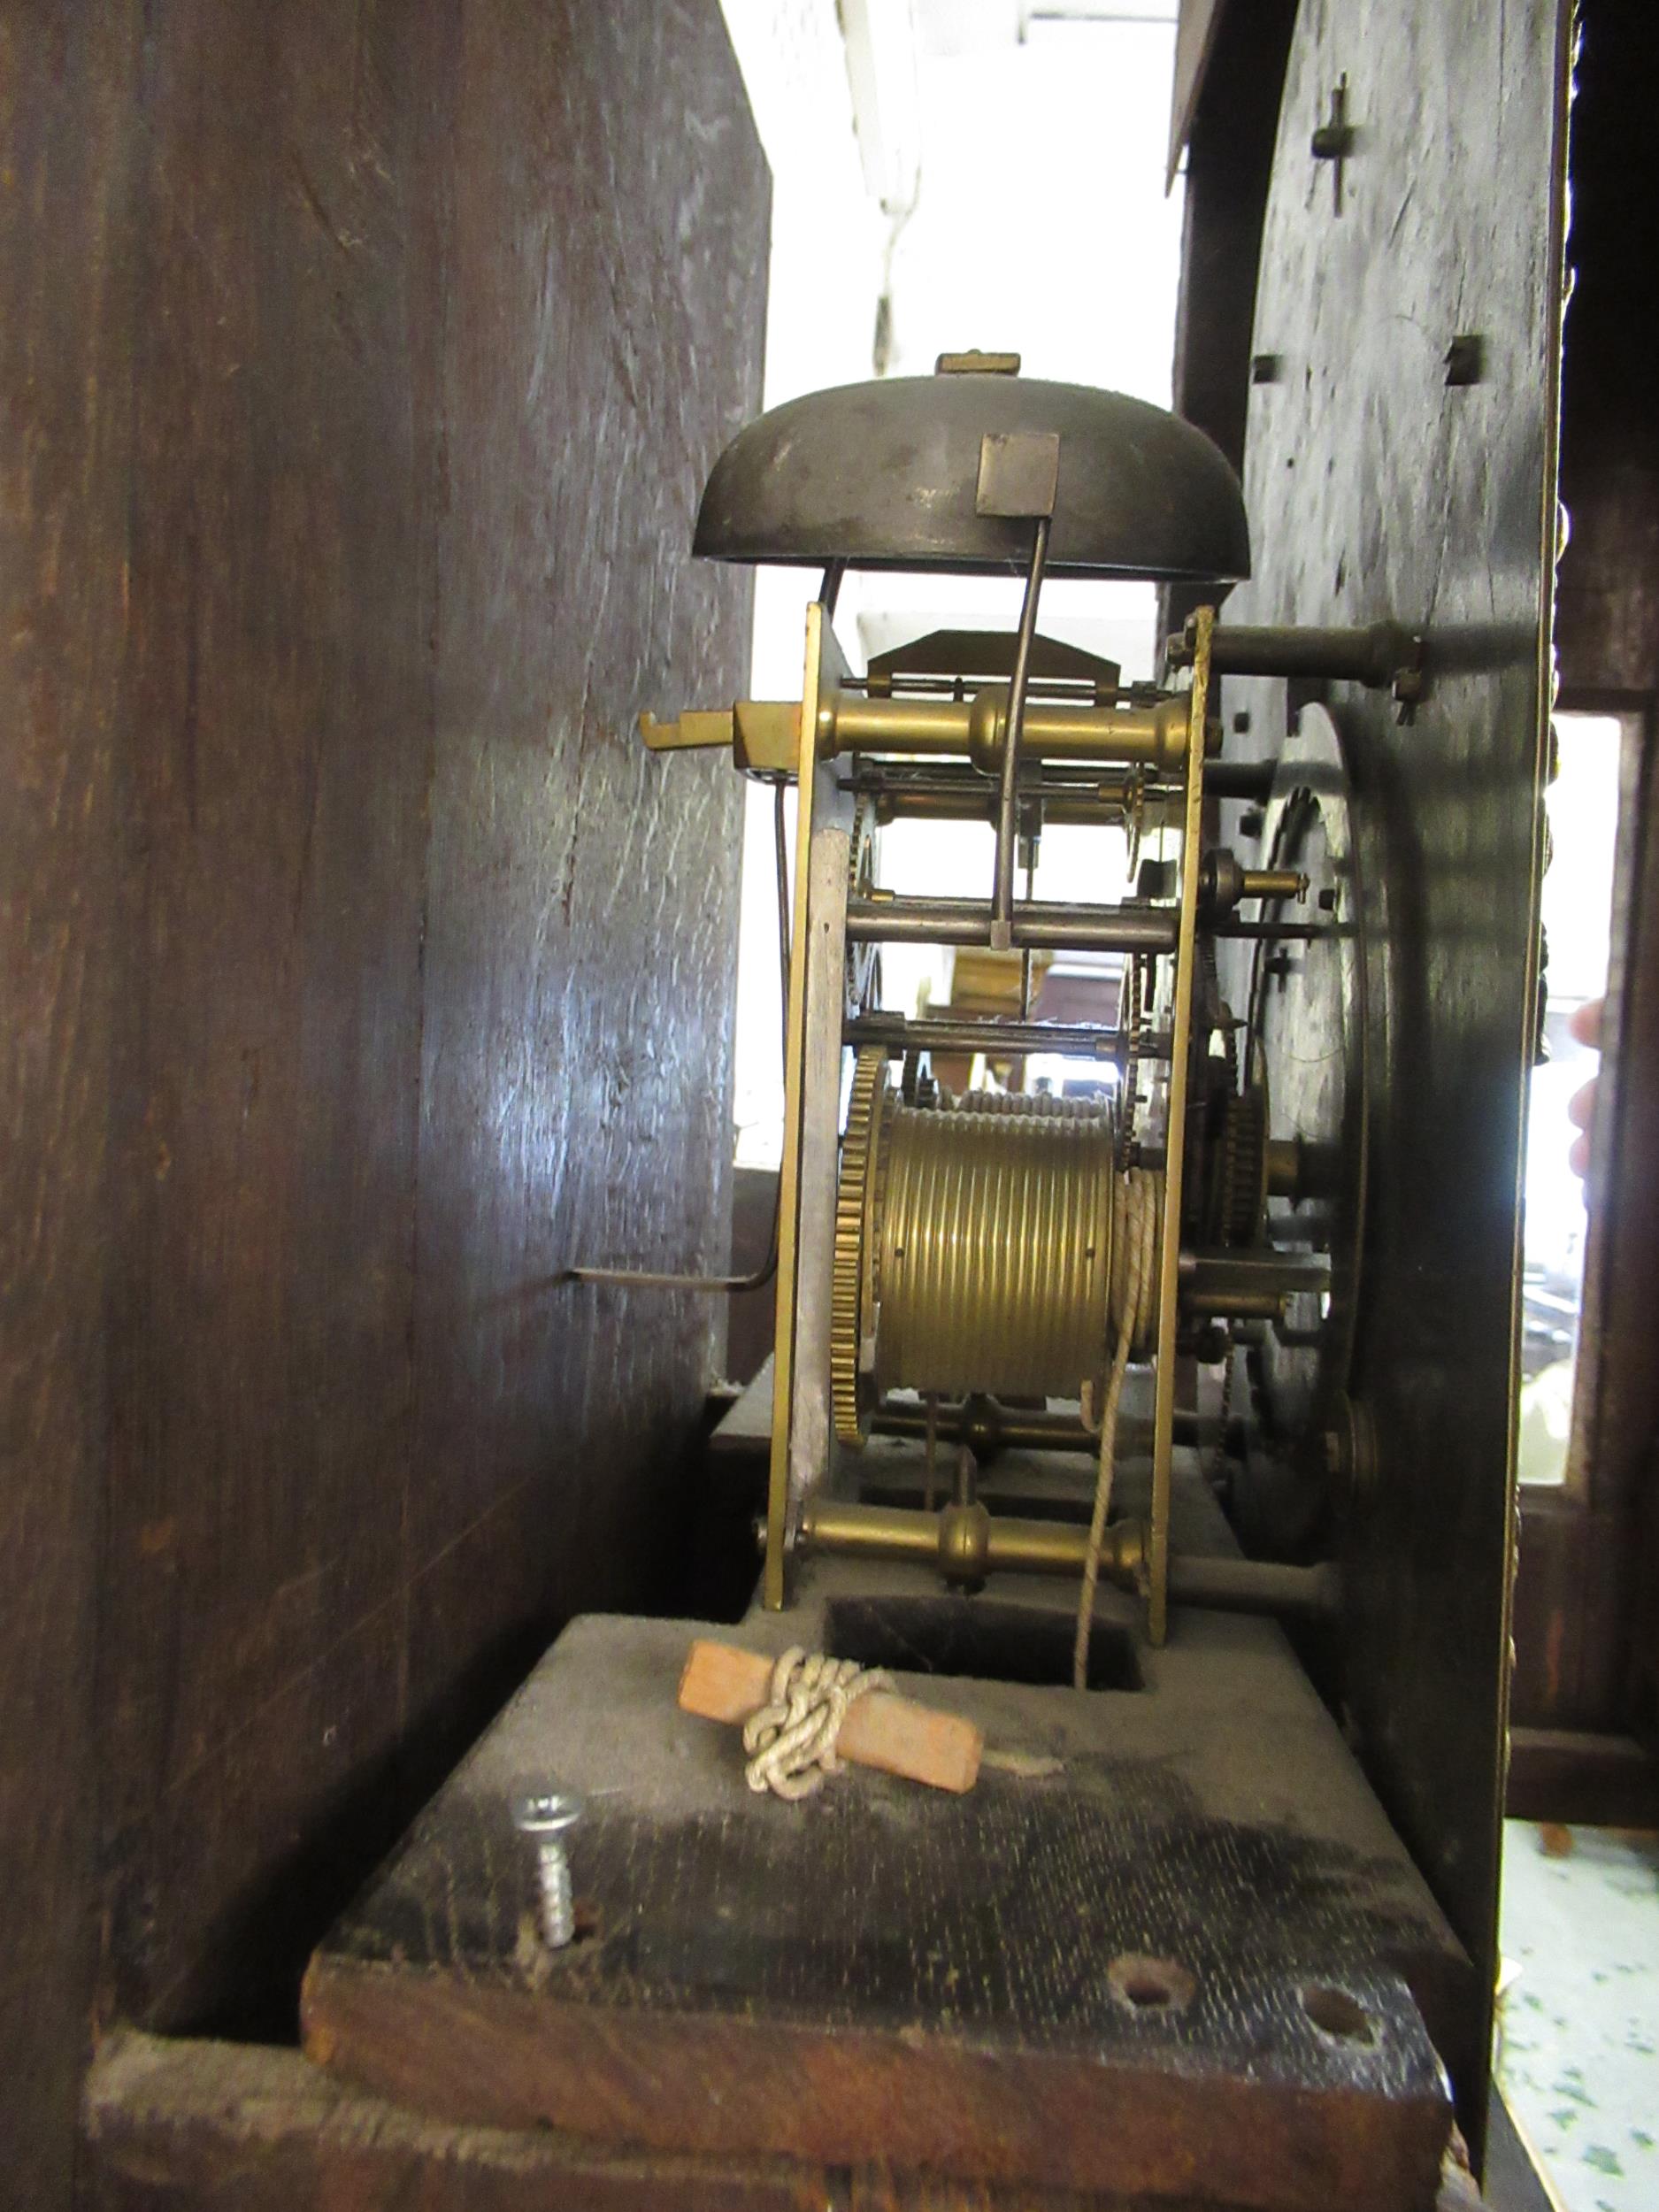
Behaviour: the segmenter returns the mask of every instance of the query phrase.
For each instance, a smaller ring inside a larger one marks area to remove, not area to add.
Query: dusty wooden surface
[[[649,762],[631,736],[636,713],[741,687],[749,599],[741,577],[690,565],[691,521],[705,468],[757,399],[768,214],[765,173],[716,4],[321,9],[182,0],[177,5],[9,10],[0,28],[0,511],[7,648],[0,656],[0,917],[12,1049],[1,1071],[0,1805],[10,1870],[0,1903],[0,2140],[19,2201],[63,2202],[77,2072],[95,2007],[172,2025],[281,2016],[307,1945],[565,1613],[649,1594],[678,1450],[695,1432],[715,1353],[709,1302],[551,1287],[571,1259],[723,1262],[739,794],[718,764]]]
[[[972,1718],[986,1732],[986,1762],[974,1792],[957,1798],[853,1769],[800,1808],[749,1793],[736,1739],[675,1709],[691,1624],[587,1618],[569,1630],[315,1956],[303,1998],[307,2051],[340,2077],[451,2121],[572,2128],[596,2139],[722,2155],[788,2154],[839,2165],[873,2156],[970,2180],[1169,2194],[1188,2189],[1270,2206],[1407,2205],[1428,2197],[1450,2122],[1440,2068],[1419,2009],[1445,2016],[1464,1968],[1448,1932],[1277,1631],[1264,1623],[1188,1613],[1164,1653],[1141,1653],[1144,1691],[1092,1694],[911,1671],[898,1677],[904,1695]],[[584,1939],[551,1960],[534,1942],[531,1861],[510,1819],[512,1792],[536,1775],[555,1775],[591,1799],[571,1849]],[[914,1570],[825,1563],[787,1616],[752,1615],[729,1639],[760,1651],[835,1640],[826,1606],[924,1601],[938,1584]],[[1045,1617],[1066,1594],[1000,1577],[985,1600]],[[1348,2037],[1317,2026],[1305,1992],[1333,1989],[1363,2014]],[[1137,2001],[1139,1960],[1175,2002]]]

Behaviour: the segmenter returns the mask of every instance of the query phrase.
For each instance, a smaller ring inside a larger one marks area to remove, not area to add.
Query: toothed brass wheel
[[[1223,1182],[1219,1226],[1221,1241],[1230,1248],[1246,1248],[1260,1241],[1266,1209],[1267,1103],[1263,1089],[1255,1086],[1229,1100],[1225,1127]]]
[[[833,1263],[831,1329],[832,1411],[837,1439],[850,1448],[862,1449],[866,1437],[869,1394],[860,1379],[861,1333],[865,1306],[871,1202],[882,1110],[887,1092],[886,1052],[868,1046],[857,1054],[841,1159]]]
[[[1126,1249],[1120,1253],[1115,1226],[1129,1187],[1113,1171],[1113,1118],[1095,1102],[1034,1096],[972,1095],[949,1106],[912,1106],[887,1082],[881,1054],[868,1051],[858,1059],[841,1155],[832,1292],[832,1409],[837,1440],[856,1450],[864,1440],[875,1404],[894,1389],[956,1399],[983,1390],[1017,1398],[1071,1398],[1102,1386],[1115,1321],[1127,1292]]]

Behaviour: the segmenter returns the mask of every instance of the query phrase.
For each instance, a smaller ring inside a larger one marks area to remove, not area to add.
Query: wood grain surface
[[[546,2130],[509,2131],[442,2124],[353,2091],[288,2051],[185,2039],[159,2039],[124,2031],[101,2050],[88,2082],[86,2201],[92,2212],[281,2212],[319,2204],[338,2212],[541,2212],[568,2207],[607,2212],[1141,2212],[1118,2191],[1094,2195],[974,2185],[871,2164],[831,2169],[781,2159],[741,2161],[611,2150]],[[1242,2212],[1209,2197],[1163,2197],[1157,2212]]]
[[[1659,541],[1659,429],[1651,403],[1650,372],[1655,312],[1647,280],[1659,265],[1659,158],[1645,125],[1659,57],[1659,25],[1642,0],[1597,0],[1583,16],[1570,150],[1573,199],[1567,250],[1573,287],[1565,320],[1562,390],[1561,490],[1571,528],[1560,563],[1555,630],[1564,703],[1616,700],[1641,711],[1659,687],[1659,586],[1654,578]]]
[[[1444,2048],[1471,2144],[1483,2128],[1494,1969],[1514,1504],[1511,1455],[1522,1126],[1535,1010],[1534,926],[1546,710],[1547,629],[1555,522],[1554,430],[1561,295],[1566,9],[1551,0],[1489,10],[1430,0],[1325,0],[1298,10],[1267,210],[1252,351],[1279,357],[1277,379],[1250,390],[1245,470],[1254,573],[1228,600],[1224,618],[1242,623],[1402,624],[1427,638],[1429,687],[1409,725],[1386,693],[1228,679],[1223,721],[1248,717],[1248,750],[1275,751],[1302,698],[1325,696],[1348,747],[1367,974],[1370,1123],[1363,1291],[1352,1392],[1375,1427],[1378,1476],[1345,1523],[1345,1629],[1350,1717],[1367,1770],[1477,1964],[1473,2014]],[[1355,140],[1340,183],[1310,146],[1342,77]],[[1457,336],[1482,341],[1478,380],[1449,381],[1446,356]]]
[[[0,1922],[0,2139],[22,2201],[64,2201],[75,2077],[95,2006],[160,2024],[281,2022],[307,1945],[559,1621],[576,1606],[649,1600],[673,1533],[672,1485],[718,1353],[709,1302],[555,1287],[573,1258],[694,1266],[725,1261],[739,791],[719,763],[649,761],[631,736],[636,714],[741,688],[749,600],[741,576],[690,565],[691,518],[707,466],[759,396],[767,177],[716,3],[319,8],[241,0],[12,10],[0,26],[0,509],[8,647],[0,656],[0,891],[12,1040],[1,1076],[0,1802],[9,1856]]]
[[[136,11],[62,6],[0,15],[0,754],[5,767],[0,809],[0,2169],[19,2204],[66,2204],[95,1946],[96,1747],[91,1732],[94,1603],[108,1427],[104,1321],[109,1091],[118,927],[111,853],[121,706],[129,392],[124,342],[131,323],[130,105],[139,59]]]

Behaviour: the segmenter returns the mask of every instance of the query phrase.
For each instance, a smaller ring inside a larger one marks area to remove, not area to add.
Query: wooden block
[[[993,1743],[1051,1755],[1058,1770],[1034,1783],[989,1768],[966,1793],[841,1780],[800,1814],[750,1798],[737,1778],[736,1742],[687,1724],[673,1688],[705,1624],[595,1616],[574,1623],[312,1960],[301,2003],[305,2051],[332,2076],[433,2123],[532,2131],[637,2157],[795,2162],[842,2177],[871,2165],[929,2177],[928,2212],[1041,2203],[1040,2191],[1097,2191],[1106,2205],[1288,2212],[1386,2212],[1431,2205],[1452,2117],[1444,2072],[1405,1977],[1423,1978],[1442,2012],[1467,1964],[1278,1630],[1261,1621],[1201,1613],[1163,1656],[1157,1693],[1088,1695],[969,1678],[942,1686]],[[588,1933],[557,1955],[534,1943],[534,1860],[512,1827],[512,1791],[526,1773],[553,1773],[591,1801],[571,1851]],[[755,1618],[746,1692],[726,1712],[759,1695],[784,1624]],[[1363,2009],[1364,2035],[1323,2032],[1308,1993]],[[895,2208],[838,2178],[830,2192],[860,2212]],[[790,1641],[835,1648],[818,1610]],[[1069,1625],[1062,1591],[1033,1594]]]
[[[936,1711],[885,1691],[872,1691],[861,1697],[847,1712],[837,1749],[846,1761],[960,1793],[973,1789],[984,1746],[981,1730],[963,1717]],[[741,1724],[766,1702],[775,1660],[763,1654],[706,1640],[694,1641],[680,1679],[677,1702],[682,1710],[726,1724]]]

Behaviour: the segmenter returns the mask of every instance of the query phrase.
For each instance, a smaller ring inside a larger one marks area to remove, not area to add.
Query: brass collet
[[[974,1583],[1000,1570],[1080,1576],[1086,1563],[1088,1532],[1083,1525],[990,1514],[982,1503],[954,1504],[932,1511],[812,1498],[803,1509],[798,1537],[802,1548],[932,1563],[950,1582]],[[1100,1564],[1101,1575],[1125,1587],[1139,1588],[1145,1571],[1146,1525],[1135,1519],[1113,1523],[1105,1532]]]

